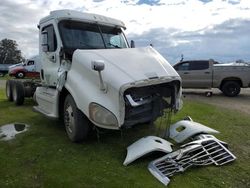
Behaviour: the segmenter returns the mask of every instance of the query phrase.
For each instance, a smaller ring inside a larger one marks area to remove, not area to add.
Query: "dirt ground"
[[[221,91],[217,89],[207,90],[183,89],[183,97],[184,97],[189,100],[198,101],[204,102],[207,103],[221,107],[235,110],[248,114],[250,114],[250,88],[246,88],[248,89],[242,89],[240,94],[236,97],[225,97]],[[213,92],[212,96],[208,97],[205,94],[206,91],[211,91]]]
[[[183,89],[183,97],[190,100],[199,101],[203,102],[222,107],[232,109],[248,114],[250,114],[250,88],[246,88],[248,89],[242,89],[242,90],[239,96],[235,97],[227,97],[222,94],[220,90],[216,89],[209,90],[191,89]],[[0,89],[4,89],[5,87],[5,80],[0,80]],[[209,97],[208,98],[205,94],[206,91],[212,91],[213,95]]]

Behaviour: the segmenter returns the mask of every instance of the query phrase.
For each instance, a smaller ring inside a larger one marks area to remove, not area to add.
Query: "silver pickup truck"
[[[245,88],[250,87],[250,65],[246,63],[235,63],[221,64],[212,60],[194,60],[190,61],[182,61],[174,65],[175,69],[182,78],[182,84],[183,88],[200,88],[198,89],[207,88],[217,88],[221,90],[226,96],[232,97],[237,96],[240,92],[241,88]]]

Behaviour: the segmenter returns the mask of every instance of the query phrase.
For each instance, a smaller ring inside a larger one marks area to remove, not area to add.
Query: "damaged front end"
[[[156,119],[164,114],[164,109],[168,109],[175,112],[181,109],[182,104],[181,97],[181,82],[178,77],[176,77],[169,82],[165,82],[154,84],[149,85],[143,84],[135,84],[131,86],[124,90],[123,95],[122,95],[125,103],[124,108],[124,122],[123,127],[127,128],[139,123],[152,122],[156,120]]]

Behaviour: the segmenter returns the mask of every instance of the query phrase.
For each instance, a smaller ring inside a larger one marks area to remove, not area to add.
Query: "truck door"
[[[212,69],[210,65],[209,67],[209,61],[188,61],[176,65],[176,67],[175,67],[177,71],[181,77],[182,78],[182,82],[183,88],[210,88],[212,85]]]
[[[59,49],[57,44],[57,40],[56,33],[54,28],[53,23],[46,23],[49,24],[41,28],[40,33],[40,49],[39,51],[42,65],[41,70],[41,76],[42,82],[49,86],[56,86],[57,82],[57,74],[59,66]]]
[[[35,68],[34,61],[28,61],[25,67],[25,69],[29,72],[35,72]]]

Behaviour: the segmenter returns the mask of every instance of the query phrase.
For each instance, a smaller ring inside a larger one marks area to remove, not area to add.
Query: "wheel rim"
[[[72,133],[73,131],[75,122],[74,117],[73,109],[71,105],[68,105],[66,109],[65,110],[65,118],[64,116],[65,120],[65,124],[66,128],[68,131],[68,132]]]
[[[21,72],[19,74],[18,72],[18,77],[21,78],[25,75]]]
[[[237,88],[233,85],[229,85],[228,90],[228,92],[232,95],[233,95],[237,92]]]

